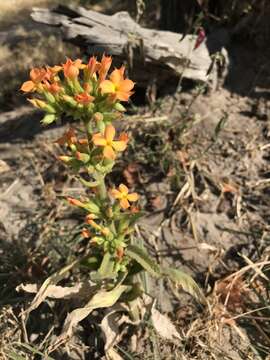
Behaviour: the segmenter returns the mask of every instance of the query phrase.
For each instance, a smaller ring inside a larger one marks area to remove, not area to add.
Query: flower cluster
[[[131,95],[134,86],[134,82],[124,77],[125,67],[113,70],[107,80],[107,76],[112,63],[112,57],[103,56],[100,62],[95,57],[91,57],[86,65],[79,59],[74,61],[67,59],[66,63],[58,66],[42,68],[35,68],[30,71],[30,79],[22,84],[21,90],[26,93],[36,92],[39,96],[38,98],[28,99],[33,105],[43,110],[47,113],[43,120],[43,124],[49,124],[53,122],[64,113],[76,119],[87,119],[97,113],[104,115],[102,121],[105,124],[115,119],[118,114],[113,114],[113,110],[124,111],[124,107],[120,103],[120,101],[128,101]]]
[[[117,137],[115,128],[112,123],[125,110],[121,103],[123,101],[128,102],[135,84],[124,76],[125,70],[124,66],[114,70],[109,74],[112,61],[111,57],[103,56],[100,62],[93,56],[86,65],[79,59],[74,61],[67,59],[66,63],[58,66],[31,69],[30,80],[23,83],[21,90],[26,93],[35,93],[36,96],[28,100],[36,107],[44,110],[46,114],[42,122],[46,125],[65,115],[79,121],[78,125],[73,125],[56,141],[66,152],[58,158],[70,167],[77,177],[88,189],[89,197],[79,199],[67,198],[70,204],[84,210],[86,214],[82,235],[99,253],[98,257],[106,259],[109,255],[116,275],[119,271],[125,271],[129,260],[125,255],[125,249],[130,242],[134,223],[139,215],[138,208],[132,204],[138,200],[138,194],[130,192],[123,183],[117,188],[106,190],[105,177],[112,169],[118,154],[125,150],[129,141],[127,133],[120,133]]]

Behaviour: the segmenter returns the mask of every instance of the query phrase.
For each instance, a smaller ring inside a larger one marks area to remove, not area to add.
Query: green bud
[[[95,105],[94,103],[90,103],[89,105],[88,103],[87,109],[92,115]]]
[[[118,102],[114,104],[114,109],[120,112],[125,112],[126,111],[125,107],[120,103]]]
[[[104,117],[102,113],[98,112],[96,112],[95,114],[94,112],[93,118],[97,123],[101,121],[103,121]]]
[[[48,102],[52,104],[56,102],[56,100],[54,96],[50,93],[48,92],[44,92],[44,94]]]
[[[61,98],[64,102],[68,104],[72,107],[77,107],[77,103],[74,98],[68,95],[62,95]]]
[[[54,107],[50,105],[47,105],[42,109],[51,114],[55,114],[56,112],[55,108]]]
[[[48,125],[52,123],[56,120],[56,115],[52,114],[47,114],[41,121],[42,124],[44,125]]]
[[[76,155],[77,160],[82,161],[84,163],[85,163],[89,162],[90,158],[90,156],[88,154],[79,152],[77,150]]]
[[[99,132],[103,134],[105,130],[105,125],[103,121],[99,121],[98,123],[97,121],[97,127]]]
[[[90,201],[85,204],[85,209],[89,211],[90,213],[94,214],[98,214],[100,213],[100,209],[94,202]]]
[[[77,150],[76,146],[74,145],[76,144],[72,144],[71,143],[70,148],[72,152],[76,152]]]

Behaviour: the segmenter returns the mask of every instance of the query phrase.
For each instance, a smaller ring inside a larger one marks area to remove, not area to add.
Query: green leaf
[[[187,292],[193,296],[200,302],[204,304],[206,303],[206,301],[205,297],[200,288],[191,276],[180,270],[171,268],[165,268],[167,269],[162,269],[162,273],[166,276],[173,282],[177,285],[181,286],[183,290]]]
[[[158,277],[157,278],[161,277],[161,273],[159,265],[141,248],[137,246],[133,245],[129,245],[126,250],[126,254],[131,258],[141,265],[148,273],[154,277]]]
[[[91,256],[81,261],[80,265],[84,267],[85,267],[91,271],[93,271],[97,270],[99,266],[101,261],[100,260],[98,257],[99,256]]]
[[[105,253],[100,268],[99,268],[97,273],[94,276],[94,278],[91,276],[95,281],[95,279],[100,280],[113,278],[116,274],[115,275],[114,267],[115,263],[113,258],[110,253]]]

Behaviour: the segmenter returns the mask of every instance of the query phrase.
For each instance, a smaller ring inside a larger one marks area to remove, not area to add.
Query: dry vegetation
[[[116,350],[125,359],[234,360],[249,359],[270,360],[270,312],[269,283],[270,272],[269,201],[269,141],[270,137],[269,112],[269,51],[264,40],[268,35],[265,25],[258,29],[259,20],[254,25],[246,43],[247,33],[241,33],[240,42],[232,43],[232,59],[234,66],[228,82],[213,94],[200,94],[197,98],[197,90],[188,90],[173,97],[168,95],[149,105],[131,105],[126,130],[133,133],[135,141],[128,153],[128,162],[122,161],[110,181],[121,180],[134,187],[141,195],[147,213],[137,229],[147,248],[160,263],[173,264],[184,269],[194,276],[207,295],[208,305],[202,308],[169,283],[157,283],[146,277],[142,282],[157,299],[158,307],[171,318],[181,336],[181,340],[166,341],[154,331],[153,325],[145,317],[138,329],[131,324],[119,326],[119,340]],[[16,93],[30,66],[58,63],[66,56],[78,54],[79,50],[62,42],[60,35],[48,29],[40,28],[29,21],[30,6],[50,5],[58,1],[11,0],[0,2],[1,31],[13,34],[10,41],[0,42],[1,108],[7,112],[0,113],[0,189],[0,246],[1,250],[0,271],[1,296],[0,331],[0,359],[100,359],[104,356],[102,339],[99,324],[104,313],[96,313],[81,324],[68,345],[48,354],[48,349],[61,330],[66,312],[71,310],[74,304],[49,300],[31,315],[27,323],[21,312],[33,297],[14,290],[21,283],[41,282],[56,270],[74,259],[74,253],[80,250],[79,226],[80,214],[71,211],[62,200],[65,196],[77,194],[81,189],[79,185],[54,158],[55,145],[51,143],[63,130],[58,127],[46,131],[39,126],[40,113],[31,113],[27,107],[18,107],[26,101]],[[88,274],[76,271],[63,281],[64,285],[83,278]],[[95,3],[95,9],[110,11],[110,1]],[[115,1],[116,10],[124,5]]]

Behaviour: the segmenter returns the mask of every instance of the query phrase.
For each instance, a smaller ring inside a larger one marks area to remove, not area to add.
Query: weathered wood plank
[[[80,7],[76,8],[67,8],[62,6],[54,10],[34,8],[31,16],[35,21],[61,28],[65,40],[72,42],[86,49],[87,53],[92,54],[101,54],[105,52],[122,58],[127,58],[137,71],[136,76],[138,82],[145,81],[147,76],[141,73],[147,71],[148,75],[155,76],[158,81],[164,81],[173,75],[180,76],[194,80],[205,82],[209,81],[207,73],[211,63],[211,57],[204,41],[198,49],[194,50],[196,38],[191,35],[187,35],[182,40],[182,35],[168,31],[160,31],[141,27],[133,20],[127,12],[120,12],[110,16]]]

